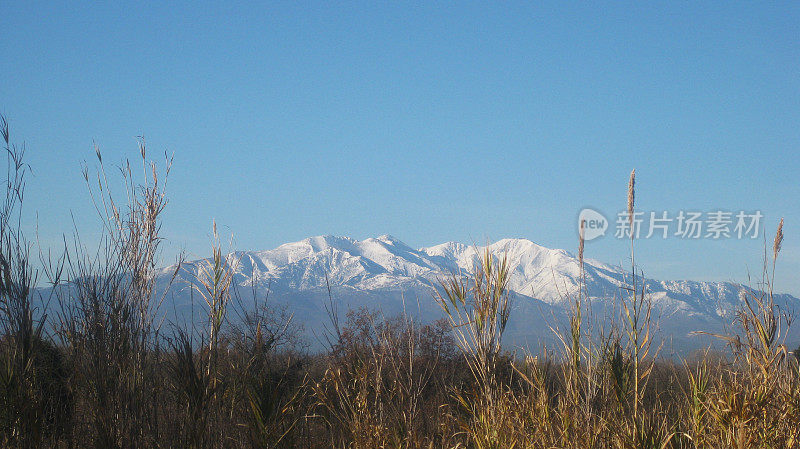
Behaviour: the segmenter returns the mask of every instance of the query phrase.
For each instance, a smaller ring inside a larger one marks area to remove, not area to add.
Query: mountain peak
[[[354,240],[348,237],[331,235],[320,235],[307,238],[298,243],[302,243],[311,247],[315,251],[321,251],[330,248],[334,248],[338,249],[344,246],[348,246],[353,244]]]
[[[393,236],[389,234],[384,234],[379,236],[378,235],[377,240],[385,241],[383,242],[394,244],[398,243],[402,243],[397,239]]]
[[[538,251],[543,250],[552,250],[525,238],[504,238],[489,245],[490,248],[510,251],[515,249],[530,250],[534,250]]]

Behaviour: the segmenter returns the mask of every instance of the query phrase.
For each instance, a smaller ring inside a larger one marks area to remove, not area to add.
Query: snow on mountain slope
[[[412,297],[420,310],[430,314],[438,310],[433,300],[433,290],[442,279],[455,273],[465,273],[474,269],[486,247],[449,242],[427,248],[415,249],[388,235],[358,241],[347,237],[320,236],[282,245],[272,250],[236,253],[229,258],[237,261],[235,281],[239,287],[252,286],[305,310],[301,317],[312,322],[321,320],[321,297],[327,296],[328,285],[348,307],[366,305],[394,312],[401,311]],[[547,248],[525,239],[504,239],[487,246],[495,257],[507,256],[511,272],[508,290],[516,297],[517,331],[522,338],[542,332],[542,314],[564,311],[570,296],[577,293],[580,271],[577,258],[565,250]],[[663,325],[664,332],[688,333],[692,326],[711,325],[718,327],[730,319],[735,308],[741,301],[742,286],[729,282],[669,281],[644,279],[647,290],[659,315],[668,318]],[[619,298],[630,281],[630,271],[587,258],[585,262],[586,291],[596,307],[608,309],[615,298]],[[800,304],[800,300],[789,295],[776,295],[777,303],[792,310]],[[204,261],[194,261],[185,266],[189,271]]]

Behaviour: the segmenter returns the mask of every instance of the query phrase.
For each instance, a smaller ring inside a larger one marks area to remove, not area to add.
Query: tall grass
[[[22,230],[22,210],[28,166],[24,163],[25,146],[12,143],[7,119],[0,115],[0,132],[6,156],[6,173],[5,196],[0,205],[0,446],[12,448],[40,447],[52,443],[66,423],[70,398],[65,385],[65,371],[61,354],[47,339],[44,332],[46,314],[39,307],[46,302],[35,289],[39,272],[34,268],[31,259],[31,245]]]
[[[125,192],[124,201],[120,203],[113,194],[100,149],[95,149],[99,167],[94,174],[85,166],[83,174],[104,231],[96,251],[89,250],[76,233],[71,248],[66,249],[61,279],[51,279],[52,284],[61,284],[56,290],[59,308],[55,325],[61,343],[73,367],[70,382],[74,388],[84,392],[75,408],[80,417],[75,424],[74,431],[83,427],[88,434],[79,444],[102,448],[140,447],[157,444],[160,423],[160,390],[162,386],[156,377],[161,350],[159,337],[160,323],[156,319],[161,300],[155,289],[160,238],[160,217],[166,205],[165,180],[159,176],[156,164],[147,162],[144,140],[139,142],[142,181],[135,181],[138,175],[128,160],[119,167]],[[168,158],[166,172],[171,162]]]

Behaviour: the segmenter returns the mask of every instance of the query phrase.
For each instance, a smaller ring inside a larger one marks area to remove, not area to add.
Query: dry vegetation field
[[[87,249],[75,235],[59,253],[40,251],[22,231],[21,214],[27,170],[22,147],[14,145],[4,118],[0,127],[9,162],[5,198],[0,207],[0,446],[11,448],[477,448],[790,448],[800,446],[800,370],[783,340],[790,318],[772,303],[772,277],[783,239],[782,221],[764,260],[763,280],[756,293],[745,296],[730,335],[715,335],[727,344],[728,351],[702,354],[683,361],[659,358],[650,303],[635,262],[635,240],[630,240],[630,286],[617,296],[617,314],[599,323],[587,323],[583,291],[571,298],[569,329],[554,329],[562,344],[551,349],[533,348],[537,356],[506,352],[501,342],[510,311],[507,261],[486,254],[470,276],[444,279],[435,297],[447,318],[425,325],[404,316],[384,317],[372,310],[357,310],[339,314],[331,297],[326,353],[309,354],[302,349],[290,316],[263,300],[237,298],[231,289],[233,261],[223,253],[218,237],[212,244],[212,262],[196,275],[196,303],[208,314],[204,326],[181,326],[163,321],[163,292],[155,291],[161,216],[168,203],[164,188],[170,166],[151,164],[143,142],[139,162],[127,164],[109,180],[99,152],[96,173],[86,167],[83,173],[105,231],[99,248]],[[626,207],[635,210],[635,173],[630,174]],[[110,187],[121,180],[126,193],[114,197]],[[584,245],[582,238],[576,244],[582,262]]]

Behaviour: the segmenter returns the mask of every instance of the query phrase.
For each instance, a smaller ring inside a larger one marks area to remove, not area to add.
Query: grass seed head
[[[783,231],[783,218],[781,218],[776,234],[773,246],[773,261],[777,258],[778,253],[780,252],[783,239],[784,236]]]
[[[633,218],[633,214],[635,198],[635,169],[631,172],[628,186],[627,203],[627,207],[628,211],[629,219],[632,223]]]

